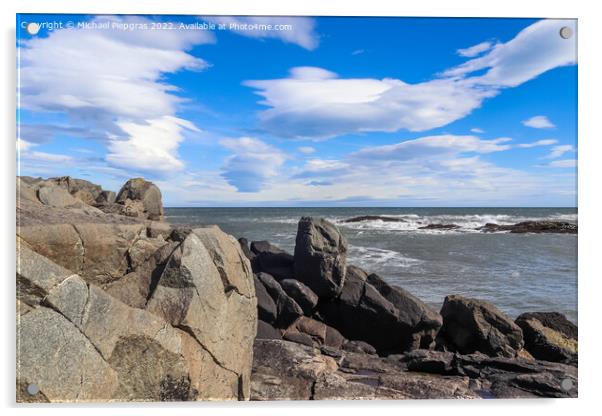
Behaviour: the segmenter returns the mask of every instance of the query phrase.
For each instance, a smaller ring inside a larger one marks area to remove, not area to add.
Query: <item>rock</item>
[[[576,367],[564,364],[518,358],[498,357],[489,357],[482,354],[470,354],[468,355],[456,355],[454,359],[454,366],[457,374],[468,376],[479,381],[480,387],[476,392],[483,397],[512,398],[548,397],[577,397],[577,390],[578,384]]]
[[[432,399],[451,398],[478,398],[476,394],[469,389],[469,378],[465,376],[444,377],[406,372],[402,365],[387,359],[369,355],[343,352],[338,360],[322,353],[318,349],[292,342],[273,340],[255,340],[251,400],[298,400],[391,399],[428,398]]]
[[[312,387],[319,376],[324,373],[334,371],[337,367],[335,362],[331,357],[323,356],[314,348],[292,342],[281,340],[256,340],[254,345],[253,368],[253,374],[251,380],[251,400],[307,400],[312,398]]]
[[[252,358],[252,345],[257,329],[257,304],[250,264],[243,254],[237,241],[220,230],[216,227],[194,229],[174,252],[169,259],[146,306],[146,310],[162,318],[172,326],[188,333],[211,354],[212,358],[223,368],[237,375],[240,380],[241,397],[248,397],[249,387],[250,365]]]
[[[275,279],[269,274],[261,272],[262,273],[255,274],[259,281],[261,282],[276,305],[277,315],[275,326],[281,328],[286,328],[298,318],[303,315],[303,311],[299,305],[290,297],[286,293]]]
[[[153,220],[162,221],[164,214],[160,189],[151,182],[147,181],[142,178],[135,178],[127,181],[123,186],[117,195],[116,200],[117,204],[128,206],[128,201],[137,202],[141,204],[135,208],[140,214],[139,216]]]
[[[42,204],[54,207],[58,207],[62,208],[75,205],[77,201],[68,191],[60,187],[50,185],[46,185],[39,188],[37,192],[38,198]]]
[[[63,188],[76,198],[89,205],[92,205],[98,197],[102,191],[102,187],[85,180],[73,178],[66,176],[64,177],[51,178],[46,181],[49,183],[53,183]]]
[[[245,256],[252,262],[255,256],[255,253],[251,252],[250,248],[249,247],[249,243],[247,239],[245,238],[239,238],[238,241]]]
[[[578,228],[576,224],[566,222],[550,221],[526,221],[511,225],[500,225],[492,223],[488,223],[481,227],[478,227],[477,230],[488,232],[502,232],[504,231],[512,233],[550,233],[573,234],[577,234]]]
[[[281,339],[282,335],[280,331],[268,323],[261,320],[258,320],[256,339]]]
[[[361,341],[350,340],[344,343],[343,348],[346,351],[359,353],[363,353],[372,355],[376,354],[376,349],[368,343]]]
[[[285,340],[297,343],[303,345],[311,347],[317,346],[313,338],[308,334],[304,333],[294,330],[285,331],[282,337]]]
[[[18,328],[17,361],[17,384],[26,386],[35,383],[40,390],[33,399],[27,393],[21,390],[17,390],[17,402],[28,401],[68,402],[87,401],[107,401],[113,398],[119,386],[119,378],[117,373],[99,353],[92,343],[75,326],[59,313],[48,308],[38,307],[21,317]]]
[[[265,287],[261,281],[254,275],[255,292],[256,292],[258,311],[258,318],[263,321],[272,324],[276,321],[277,315],[277,309],[276,304],[272,298],[267,291]]]
[[[293,278],[294,273],[293,266],[293,256],[277,247],[266,241],[253,241],[250,246],[250,249],[253,256],[253,261],[252,263],[254,272],[258,273],[261,272],[268,273],[278,280]]]
[[[402,359],[407,362],[408,370],[413,371],[446,375],[457,374],[456,370],[454,366],[455,353],[419,349],[406,353]]]
[[[525,313],[519,316],[514,322],[522,329],[524,338],[525,348],[534,358],[541,360],[559,362],[572,363],[576,364],[578,351],[577,332],[577,327],[562,314],[553,312],[537,312],[533,313]]]
[[[458,225],[454,224],[428,224],[428,225],[420,227],[417,228],[419,229],[434,230],[448,230],[460,228]]]
[[[358,267],[349,266],[343,289],[339,297],[319,304],[318,309],[320,315],[327,324],[339,330],[347,339],[365,341],[384,354],[421,348],[429,348],[433,346],[435,337],[442,323],[441,317],[421,301],[402,289],[389,285],[376,275],[369,275]]]
[[[408,222],[402,218],[385,216],[373,215],[366,215],[364,216],[359,216],[346,219],[341,222],[346,223],[351,223],[367,221],[373,221],[394,222]]]
[[[305,315],[310,316],[312,313],[318,302],[318,296],[302,283],[294,279],[284,279],[279,282],[284,291],[301,307]]]
[[[443,325],[441,329],[441,334],[448,343],[450,348],[463,354],[467,354],[475,352],[482,352],[491,356],[516,357],[517,353],[523,348],[523,342],[522,331],[519,327],[490,303],[480,300],[465,298],[458,295],[446,296],[441,312],[443,319]]]
[[[307,317],[302,316],[287,328],[283,335],[283,338],[292,341],[299,342],[295,339],[291,339],[290,334],[300,334],[309,336],[309,343],[306,343],[304,338],[302,343],[319,347],[323,345],[337,349],[341,349],[343,345],[347,340],[335,329],[323,323]]]
[[[116,197],[116,196],[115,192],[111,191],[106,191],[102,190],[97,197],[94,202],[96,204],[111,204],[115,203]]]
[[[347,242],[336,226],[326,220],[319,218],[304,217],[299,221],[296,241],[294,259],[294,271],[296,279],[302,282],[321,298],[332,298],[340,293],[345,282],[347,247]]]

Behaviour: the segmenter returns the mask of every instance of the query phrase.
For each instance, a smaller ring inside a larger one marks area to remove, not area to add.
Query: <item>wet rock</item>
[[[395,222],[408,222],[402,218],[385,216],[373,215],[366,215],[364,216],[359,216],[346,219],[341,222],[346,223],[353,223],[365,221],[372,221]]]
[[[493,223],[488,223],[476,229],[485,232],[499,232],[522,233],[549,233],[572,234],[577,234],[578,230],[578,226],[572,223],[555,221],[526,221],[511,225],[500,225]]]
[[[448,347],[463,354],[468,354],[479,351],[492,356],[515,357],[523,346],[522,330],[511,320],[499,311],[495,306],[488,302],[480,300],[465,298],[458,295],[446,296],[441,312],[443,319],[443,325],[441,329],[441,335],[447,342]]]
[[[293,298],[302,309],[305,315],[310,316],[312,313],[318,302],[318,296],[305,285],[297,280],[293,279],[284,279],[279,282],[284,291],[292,298]]]
[[[302,217],[299,222],[297,231],[294,261],[294,268],[295,278],[306,285],[321,298],[332,298],[340,293],[345,282],[347,247],[347,241],[334,224],[321,218]]]
[[[428,225],[420,227],[418,227],[419,229],[432,230],[448,230],[460,228],[458,225],[454,224],[428,224]]]
[[[571,363],[576,363],[578,352],[577,327],[562,314],[553,312],[537,312],[533,313],[525,313],[519,316],[515,321],[518,326],[522,329],[525,345],[525,349],[536,359],[549,361]]]

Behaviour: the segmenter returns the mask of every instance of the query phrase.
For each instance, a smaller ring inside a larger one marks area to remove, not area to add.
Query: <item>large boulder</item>
[[[161,193],[158,187],[151,182],[147,181],[142,178],[135,178],[127,181],[123,186],[117,195],[115,203],[126,206],[131,205],[133,210],[138,210],[139,216],[153,220],[162,221],[164,214]]]
[[[340,232],[335,225],[322,218],[302,217],[298,224],[294,258],[294,268],[295,278],[302,282],[315,292],[321,298],[332,298],[340,293],[345,281],[347,250],[347,243],[345,238]]]
[[[195,229],[172,254],[160,276],[146,306],[146,310],[162,318],[172,326],[188,333],[202,345],[219,365],[240,377],[239,389],[243,398],[248,398],[252,345],[257,329],[257,305],[251,268],[238,243],[234,238],[224,233],[216,227]]]
[[[514,322],[522,329],[525,344],[525,348],[534,358],[547,361],[576,363],[578,352],[577,327],[562,314],[555,312],[532,312],[519,315]]]
[[[443,319],[443,325],[440,333],[449,348],[464,354],[479,352],[492,356],[515,357],[524,345],[522,332],[521,328],[489,302],[467,298],[457,295],[450,295],[445,298],[441,311]]]
[[[193,400],[237,400],[249,398],[249,375],[251,366],[252,340],[245,344],[243,337],[247,334],[255,334],[254,303],[243,312],[254,318],[248,324],[249,328],[241,327],[233,334],[235,339],[219,339],[215,335],[232,320],[243,326],[247,322],[232,311],[214,311],[212,316],[207,314],[208,324],[203,333],[172,325],[157,314],[126,305],[97,287],[35,252],[21,239],[17,245],[18,312],[19,316],[17,358],[17,401],[57,402]],[[26,393],[29,384],[36,384],[40,391],[34,397]],[[224,353],[238,348],[238,359],[229,359]],[[223,290],[222,280],[218,277],[212,284]],[[212,302],[209,297],[204,297],[201,302]]]
[[[319,315],[327,324],[337,329],[348,339],[364,341],[376,348],[381,353],[400,352],[420,348],[433,348],[436,335],[443,321],[438,313],[405,290],[388,284],[376,275],[369,275],[359,267],[349,266],[342,292],[337,298],[320,302],[318,306]]]
[[[38,198],[42,204],[49,206],[62,208],[75,205],[77,201],[68,191],[58,186],[49,184],[45,184],[45,185],[38,188],[37,193]]]
[[[311,341],[309,345],[322,346],[323,345],[337,349],[341,349],[347,340],[335,329],[323,323],[308,317],[302,316],[287,328],[283,335],[284,339],[289,339],[292,335],[303,334],[309,337]]]

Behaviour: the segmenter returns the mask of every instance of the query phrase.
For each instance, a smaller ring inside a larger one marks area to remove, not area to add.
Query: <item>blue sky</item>
[[[18,19],[19,77],[18,138],[19,174],[44,177],[68,175],[84,178],[116,190],[130,177],[143,176],[160,185],[167,206],[576,206],[577,114],[576,36],[562,40],[558,31],[565,26],[576,29],[575,20],[487,19],[248,17],[20,15]],[[32,22],[39,24],[39,32],[30,36],[23,27]],[[204,21],[217,26],[207,30],[186,26]],[[50,22],[62,22],[62,28],[49,29]]]

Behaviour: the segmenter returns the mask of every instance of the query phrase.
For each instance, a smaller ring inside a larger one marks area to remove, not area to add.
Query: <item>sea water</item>
[[[404,288],[438,310],[446,295],[459,294],[492,302],[511,317],[530,311],[557,311],[567,315],[570,320],[577,321],[577,235],[563,234],[534,234],[484,233],[475,229],[487,223],[510,224],[528,220],[550,220],[577,223],[577,210],[571,208],[168,208],[165,213],[169,222],[197,226],[216,224],[226,232],[250,240],[267,240],[293,254],[298,220],[303,216],[323,217],[335,223],[347,238],[349,246],[348,262],[383,277],[389,282]],[[345,224],[344,219],[364,215],[396,216],[404,222],[365,221]],[[457,224],[459,228],[452,230],[424,230],[419,228],[429,224]]]

